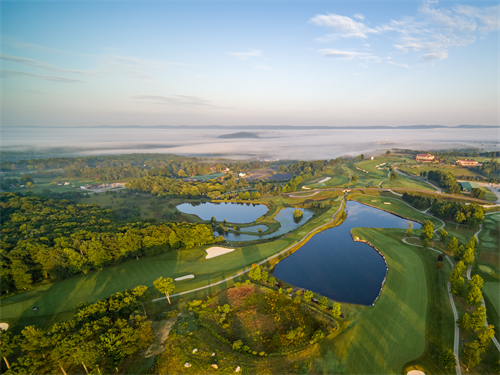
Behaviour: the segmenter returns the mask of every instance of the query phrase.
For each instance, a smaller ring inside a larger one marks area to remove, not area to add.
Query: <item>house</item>
[[[415,158],[417,162],[430,162],[434,161],[435,157],[433,155],[429,154],[417,154]]]
[[[246,177],[246,173],[240,172],[239,175],[239,177]]]
[[[481,166],[482,164],[474,160],[464,159],[460,159],[456,160],[455,164],[464,167]]]

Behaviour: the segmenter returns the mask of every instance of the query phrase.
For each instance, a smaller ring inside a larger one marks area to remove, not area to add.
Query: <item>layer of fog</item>
[[[499,129],[439,129],[417,130],[390,129],[376,130],[289,130],[255,131],[261,139],[218,139],[217,136],[242,129],[194,129],[181,130],[177,129],[97,128],[12,128],[3,127],[2,132],[2,150],[7,151],[59,147],[71,147],[79,150],[77,154],[85,155],[94,154],[151,153],[170,153],[194,156],[210,156],[246,159],[252,158],[263,159],[295,159],[307,160],[332,158],[347,154],[352,155],[364,154],[368,156],[394,148],[404,148],[418,150],[431,150],[469,148],[478,148],[486,150],[499,150]],[[253,131],[249,128],[244,131]]]

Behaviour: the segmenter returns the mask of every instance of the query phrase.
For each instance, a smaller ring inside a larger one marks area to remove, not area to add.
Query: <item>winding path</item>
[[[337,214],[343,209],[345,201],[345,193],[344,195],[339,208],[332,216],[332,220],[314,229],[309,232],[299,241],[291,245],[285,249],[261,261],[257,265],[263,264],[272,259],[277,257],[286,252],[290,250],[296,246],[308,240],[309,235],[321,230],[321,228],[326,227],[336,220]],[[252,268],[248,268],[232,276],[214,283],[209,284],[205,286],[182,292],[170,295],[170,297],[174,297],[186,294],[193,292],[203,290],[215,286],[236,278],[250,271]],[[151,301],[154,302],[161,300],[167,299],[167,297],[161,297]]]

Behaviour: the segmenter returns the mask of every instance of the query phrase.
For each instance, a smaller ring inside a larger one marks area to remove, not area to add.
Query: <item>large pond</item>
[[[223,237],[228,241],[249,241],[261,239],[266,239],[276,237],[294,230],[303,225],[314,215],[314,211],[307,209],[299,209],[303,212],[303,216],[298,220],[294,219],[293,214],[295,208],[291,207],[287,207],[279,211],[279,213],[273,218],[281,224],[278,230],[272,233],[264,235],[257,235],[239,234],[232,232],[223,234]],[[241,228],[242,231],[250,231],[246,228]]]
[[[350,234],[351,229],[357,227],[392,228],[408,228],[408,220],[399,217],[378,209],[353,201],[348,201],[346,205],[347,219],[341,225],[326,230],[317,234],[298,250],[283,260],[275,267],[274,276],[292,285],[316,292],[337,301],[365,305],[371,305],[377,297],[386,274],[386,267],[384,259],[372,248],[368,245],[360,242],[354,242]],[[416,230],[422,226],[418,223],[413,221],[413,226]]]
[[[208,203],[192,204],[188,203],[184,203],[177,206],[178,210],[183,213],[196,215],[203,220],[209,220],[214,216],[218,222],[225,220],[230,223],[250,223],[268,212],[268,207],[262,204],[238,203],[212,203]]]

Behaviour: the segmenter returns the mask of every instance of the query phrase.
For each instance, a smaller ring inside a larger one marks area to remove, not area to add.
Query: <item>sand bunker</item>
[[[371,200],[371,202],[377,202],[377,200]]]
[[[382,202],[387,205],[391,205],[391,203],[389,202]]]
[[[327,181],[331,179],[331,177],[327,177],[319,181],[318,182],[318,183],[322,183]]]
[[[174,279],[175,281],[179,281],[189,279],[193,279],[195,276],[191,274],[189,275],[188,275],[180,277]]]
[[[6,323],[0,323],[0,329],[6,331],[8,330],[9,325]]]
[[[310,188],[309,187],[303,186],[302,189],[310,190]]]
[[[234,249],[231,249],[219,247],[213,247],[206,249],[207,254],[206,259],[214,258],[215,257],[234,251]]]
[[[408,372],[407,375],[425,375],[425,373],[421,371],[417,370],[412,370]]]

